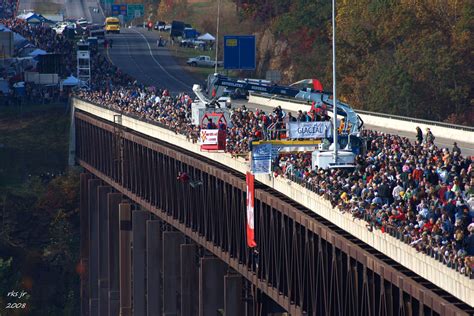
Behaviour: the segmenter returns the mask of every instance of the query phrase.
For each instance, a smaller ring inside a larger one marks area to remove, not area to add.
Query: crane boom
[[[253,80],[245,79],[233,79],[219,74],[215,74],[211,77],[210,88],[223,87],[263,93],[270,95],[277,95],[307,101],[314,102],[316,107],[319,107],[325,104],[331,109],[333,108],[332,94],[330,92],[320,91],[316,91],[309,88],[302,90],[293,87],[267,84]],[[348,130],[349,134],[358,134],[363,124],[363,122],[352,108],[347,104],[337,101],[337,114],[345,117],[347,122],[349,123],[350,129]]]

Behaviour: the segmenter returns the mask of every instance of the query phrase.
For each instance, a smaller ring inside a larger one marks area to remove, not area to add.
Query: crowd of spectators
[[[434,257],[462,273],[470,274],[474,266],[474,163],[471,158],[462,156],[461,151],[456,145],[451,149],[436,147],[434,135],[428,129],[424,137],[421,130],[417,130],[417,140],[413,142],[404,137],[373,131],[365,130],[362,135],[367,141],[366,154],[357,156],[355,170],[335,169],[311,169],[311,153],[281,155],[275,160],[273,168],[275,177],[285,177],[297,182],[327,199],[341,212],[350,212],[354,217],[366,220],[369,231],[375,228],[392,234],[409,243],[418,250]],[[92,79],[92,89],[76,91],[76,97],[160,124],[176,132],[187,136],[190,141],[197,142],[200,126],[192,124],[191,115],[192,97],[184,93],[172,97],[168,91],[152,87],[145,87],[110,63],[101,53],[96,52],[92,61],[95,75]],[[294,116],[277,107],[270,114],[260,110],[250,110],[243,106],[232,110],[227,127],[226,151],[234,155],[246,155],[250,148],[250,141],[264,138],[269,132],[281,129],[287,121],[328,120],[327,113],[301,112]],[[73,69],[73,44],[45,29],[29,26],[13,20],[8,26],[24,36],[37,41],[39,46],[54,51],[69,52],[68,69]]]
[[[327,199],[340,211],[351,213],[354,217],[366,220],[368,229],[376,228],[393,232],[418,250],[437,258],[462,273],[471,273],[474,261],[474,162],[469,158],[462,156],[459,148],[455,145],[452,150],[434,145],[434,137],[429,130],[421,141],[412,142],[407,138],[374,131],[364,131],[363,135],[367,140],[367,151],[364,156],[357,156],[355,169],[350,171],[342,169],[311,170],[311,153],[281,155],[274,163],[274,177],[282,176],[296,181]],[[190,124],[191,98],[185,93],[172,98],[166,91],[147,88],[120,87],[111,92],[97,91],[79,91],[78,97],[162,124],[196,142],[200,127]],[[244,155],[248,153],[251,140],[262,139],[272,125],[277,128],[291,118],[290,114],[285,116],[280,107],[268,114],[260,110],[252,111],[243,106],[231,111],[231,120],[227,127],[226,151],[234,155]]]
[[[470,273],[474,267],[474,163],[471,158],[463,157],[457,144],[451,150],[447,148],[439,148],[432,142],[425,140],[431,138],[429,130],[423,142],[412,142],[407,138],[374,131],[364,131],[368,146],[366,155],[357,157],[355,170],[348,171],[343,169],[311,170],[311,156],[303,154],[283,156],[275,162],[275,176],[282,175],[295,180],[330,201],[333,206],[343,212],[350,212],[354,217],[366,220],[368,229],[378,228],[392,233],[407,242],[418,250],[437,258],[462,273]]]
[[[6,18],[10,19],[15,15],[18,5],[18,0],[0,0],[0,18]]]
[[[59,36],[50,26],[44,25],[34,25],[28,24],[25,20],[17,19],[2,19],[0,23],[4,25],[12,31],[21,35],[37,48],[41,49],[49,53],[54,53],[61,54],[62,71],[61,76],[67,76],[76,72],[75,46],[74,43],[63,36]]]

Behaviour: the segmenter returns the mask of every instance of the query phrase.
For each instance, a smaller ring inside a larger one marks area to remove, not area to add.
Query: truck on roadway
[[[120,20],[116,17],[107,17],[105,20],[105,32],[108,33],[120,33]]]
[[[214,67],[216,62],[216,61],[210,58],[209,56],[202,55],[200,56],[195,57],[187,59],[187,64],[194,67]],[[220,67],[223,65],[223,61],[217,61],[217,66]]]

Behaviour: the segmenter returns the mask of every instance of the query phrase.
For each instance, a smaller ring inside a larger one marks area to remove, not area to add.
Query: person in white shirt
[[[392,190],[392,195],[394,199],[395,200],[397,201],[401,199],[400,193],[404,191],[403,186],[402,188],[401,182],[397,182],[397,186]]]

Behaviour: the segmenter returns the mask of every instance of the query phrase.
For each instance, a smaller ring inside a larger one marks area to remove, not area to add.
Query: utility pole
[[[216,43],[215,62],[215,73],[217,73],[218,55],[219,36],[219,30],[220,12],[220,6],[221,0],[218,0],[218,4],[217,21],[217,26],[216,39]]]
[[[338,151],[337,147],[338,143],[338,136],[337,131],[338,133],[337,122],[337,108],[336,85],[336,24],[335,20],[336,4],[336,0],[332,0],[332,27],[333,31],[332,38],[332,43],[333,49],[332,47],[333,70],[333,136],[334,154],[333,152],[334,160],[334,164],[337,164],[338,156]]]

